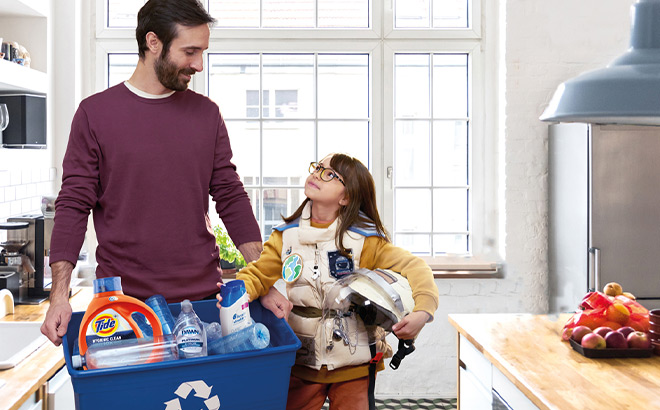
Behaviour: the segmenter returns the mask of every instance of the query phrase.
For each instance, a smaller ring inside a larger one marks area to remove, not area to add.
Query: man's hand
[[[56,347],[62,344],[62,337],[66,334],[69,322],[72,315],[72,309],[68,300],[61,302],[51,302],[44,321],[41,327],[41,331]]]
[[[52,276],[52,286],[50,296],[50,304],[44,321],[41,327],[41,331],[54,345],[59,346],[62,342],[62,337],[66,334],[69,322],[72,315],[72,309],[69,302],[69,287],[72,271],[74,267],[73,264],[67,261],[59,261],[51,264]]]
[[[407,315],[399,322],[392,326],[392,330],[398,338],[402,340],[415,339],[418,334],[430,318],[429,314],[423,311],[416,311]]]
[[[268,294],[260,298],[261,304],[275,314],[279,319],[283,318],[288,321],[288,316],[291,311],[294,305],[283,295],[274,287],[271,287]]]

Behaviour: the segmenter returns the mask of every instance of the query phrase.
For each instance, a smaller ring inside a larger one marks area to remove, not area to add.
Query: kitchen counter
[[[44,384],[65,364],[62,346],[56,347],[52,343],[47,342],[12,369],[0,370],[0,381],[6,382],[0,389],[0,410],[13,410],[19,408],[21,404],[37,391],[43,391]],[[19,321],[42,322],[48,309],[49,304],[47,301],[38,305],[17,305],[13,315],[8,315],[0,319],[0,321]],[[91,287],[84,287],[72,297],[70,301],[73,311],[84,311],[92,298],[93,292]]]
[[[660,357],[615,359],[589,359],[575,352],[567,342],[562,342],[560,337],[563,326],[570,315],[493,314],[451,314],[448,320],[459,332],[459,376],[463,366],[461,348],[467,351],[474,347],[492,366],[492,383],[495,390],[496,374],[501,374],[526,397],[525,402],[542,409],[570,410],[601,409],[660,409]],[[529,406],[511,406],[515,409]],[[459,383],[459,406],[461,388]],[[461,345],[460,340],[468,342]]]

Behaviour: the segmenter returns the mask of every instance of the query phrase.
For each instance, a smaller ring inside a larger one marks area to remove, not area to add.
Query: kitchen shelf
[[[47,74],[41,71],[26,67],[4,60],[0,60],[0,92],[5,93],[9,93],[13,92],[47,94],[48,90],[48,78]],[[16,17],[31,17],[48,18],[49,14],[50,0],[0,0],[0,18],[9,19]],[[17,37],[20,43],[29,43],[25,39],[10,30],[10,33],[4,33],[5,37],[4,41],[8,41],[11,37]],[[0,31],[0,37],[4,34]],[[47,20],[43,19],[44,25]],[[8,35],[13,32],[13,36]]]
[[[2,0],[0,3],[0,15],[9,16],[38,17],[47,17],[49,13],[49,2],[44,0]]]
[[[41,94],[46,94],[48,90],[48,79],[47,74],[39,71],[10,62],[6,60],[0,60],[0,90],[4,93],[15,91],[22,92],[29,92]]]

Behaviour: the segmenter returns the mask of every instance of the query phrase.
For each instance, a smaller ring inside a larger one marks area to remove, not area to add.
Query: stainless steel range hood
[[[584,73],[561,84],[557,89],[549,105],[540,117],[542,121],[614,124],[660,125],[660,0],[640,0],[631,7],[631,33],[630,48],[621,56],[604,68]]]

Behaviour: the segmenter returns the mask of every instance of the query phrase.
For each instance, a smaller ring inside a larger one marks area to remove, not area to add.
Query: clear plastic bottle
[[[205,330],[202,322],[196,314],[193,309],[192,303],[187,299],[181,302],[181,311],[175,323],[174,329],[174,333],[179,351],[179,358],[185,358],[202,357],[207,355],[207,339]]]
[[[173,334],[174,327],[175,323],[173,316],[165,299],[163,295],[157,294],[147,299],[145,302],[149,307],[151,307],[159,318],[162,326],[163,334]]]
[[[84,366],[88,369],[96,369],[118,367],[174,360],[178,359],[178,353],[176,339],[171,335],[165,335],[152,338],[125,339],[106,343],[91,345],[83,356],[75,354],[72,357],[72,364],[74,368],[81,368]]]
[[[210,323],[204,323],[207,336],[207,346],[211,341],[219,338],[222,337],[222,332],[220,324],[217,322],[214,322]]]
[[[132,312],[131,316],[142,332],[144,337],[153,337],[153,329],[150,324],[142,313],[136,312]]]
[[[270,344],[270,334],[268,328],[264,325],[260,323],[254,323],[246,328],[242,329],[223,337],[209,341],[208,350],[209,355],[213,355],[222,354],[264,349]]]

